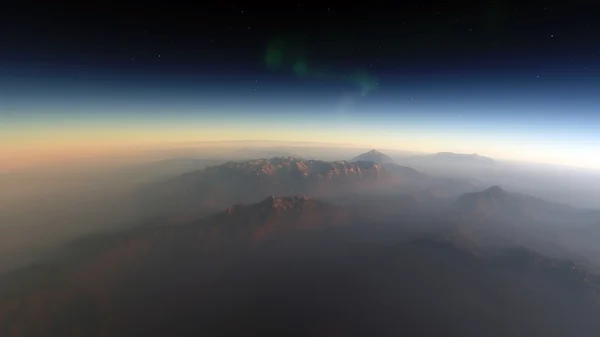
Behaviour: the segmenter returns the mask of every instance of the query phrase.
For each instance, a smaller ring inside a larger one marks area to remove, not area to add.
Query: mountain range
[[[473,190],[473,185],[465,181],[435,178],[408,167],[392,163],[380,164],[373,161],[358,161],[354,162],[340,161],[329,162],[317,160],[309,160],[292,157],[276,157],[268,159],[260,159],[238,162],[230,162],[187,173],[146,187],[140,191],[140,199],[144,201],[142,207],[146,208],[179,209],[204,207],[213,211],[231,204],[255,202],[271,195],[307,195],[319,197],[336,195],[355,192],[368,193],[369,191],[414,190],[430,189],[441,195],[451,196]]]
[[[142,200],[152,199],[158,207],[168,205],[196,207],[200,205],[214,209],[222,208],[232,204],[254,202],[271,195],[324,195],[346,191],[382,187],[386,177],[380,165],[372,162],[360,162],[352,163],[344,161],[330,162],[314,160],[307,160],[291,157],[274,157],[276,158],[254,160],[242,162],[231,162],[184,174],[178,177],[153,185],[142,191],[143,195],[151,197]]]
[[[214,165],[148,185],[139,192],[146,206],[161,215],[117,232],[85,237],[71,243],[54,261],[0,276],[0,336],[158,336],[162,335],[289,336],[339,335],[344,336],[398,335],[427,336],[596,336],[600,328],[600,251],[596,244],[600,234],[600,212],[557,204],[494,186],[481,188],[464,181],[441,178],[396,163],[367,160],[330,162],[289,157],[277,157]]]
[[[465,154],[449,152],[440,152],[435,154],[415,157],[425,161],[429,161],[436,162],[439,164],[453,165],[464,164],[472,164],[486,166],[494,165],[496,162],[494,159],[476,154]]]

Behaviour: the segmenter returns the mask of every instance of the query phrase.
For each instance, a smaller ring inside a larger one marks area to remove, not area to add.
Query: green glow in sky
[[[335,71],[329,69],[322,66],[315,66],[311,64],[306,56],[305,50],[300,44],[288,39],[278,38],[272,40],[268,46],[265,53],[265,63],[268,69],[284,71],[290,71],[300,77],[306,77],[326,81],[351,84],[360,89],[361,95],[365,95],[377,88],[379,84],[377,78],[368,72],[360,69],[346,70],[339,69]]]

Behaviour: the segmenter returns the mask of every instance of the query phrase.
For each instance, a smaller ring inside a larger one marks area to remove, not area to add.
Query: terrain
[[[74,239],[43,261],[0,275],[0,336],[195,336],[199,335],[244,336],[349,336],[396,335],[429,336],[596,336],[600,328],[597,318],[600,313],[600,251],[596,243],[600,235],[600,211],[566,205],[523,194],[501,186],[430,174],[394,162],[356,161],[324,161],[285,156],[241,161],[215,162],[179,159],[149,165],[160,178],[157,182],[140,175],[141,186],[134,192],[137,207],[147,215],[131,224]],[[459,161],[477,161],[482,168],[497,164],[480,157],[460,156]]]
[[[416,336],[444,335],[455,336],[510,336],[533,335],[556,336],[594,336],[600,327],[596,318],[600,311],[598,292],[599,278],[570,261],[549,258],[524,248],[513,248],[483,256],[475,254],[460,244],[435,235],[416,236],[408,231],[396,231],[393,238],[356,216],[355,211],[302,196],[267,198],[256,204],[233,206],[208,217],[177,225],[148,226],[106,236],[90,237],[71,246],[74,256],[51,268],[31,268],[3,279],[0,306],[0,331],[6,336],[85,335],[90,336],[229,335],[339,335],[348,336],[395,335],[408,332]]]
[[[230,162],[186,173],[177,177],[159,182],[148,186],[140,192],[143,207],[184,210],[201,206],[213,211],[231,204],[254,202],[271,195],[309,195],[319,197],[325,197],[357,192],[364,193],[374,192],[383,193],[429,189],[448,196],[454,196],[474,189],[474,185],[462,180],[440,179],[419,172],[411,168],[391,163],[379,164],[373,161],[335,161],[331,162],[290,157],[275,157],[239,162]]]

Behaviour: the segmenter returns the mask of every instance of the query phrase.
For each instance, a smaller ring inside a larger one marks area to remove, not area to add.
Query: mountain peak
[[[366,161],[370,161],[379,164],[389,163],[393,162],[392,158],[374,149],[371,150],[360,155],[351,160],[351,162]]]
[[[343,208],[326,203],[301,195],[280,197],[272,195],[257,203],[251,204],[240,204],[229,207],[225,212],[216,214],[213,222],[220,228],[224,228],[235,229],[243,228],[250,231],[253,241],[259,241],[267,237],[293,230],[316,228],[340,223],[347,218],[347,211]]]
[[[253,210],[262,212],[281,211],[297,211],[302,209],[305,207],[315,206],[319,204],[319,202],[309,197],[301,195],[281,197],[272,195],[255,204],[238,204],[230,207],[225,211],[229,215],[235,214],[239,212],[244,212],[248,210]]]
[[[498,186],[495,185],[487,189],[479,192],[467,193],[458,198],[454,204],[454,209],[463,214],[478,214],[497,219],[517,219],[523,216],[522,205],[521,201],[508,193]]]
[[[506,193],[502,188],[497,185],[495,185],[483,191],[484,194],[495,196],[500,196],[506,194]]]
[[[462,195],[459,199],[460,200],[480,203],[482,202],[486,203],[490,202],[494,203],[503,200],[508,199],[508,193],[498,186],[494,185],[484,190],[479,192],[467,193]]]
[[[270,207],[274,209],[285,210],[296,209],[301,206],[305,204],[311,203],[315,203],[314,199],[301,195],[296,196],[282,197],[270,196],[264,199],[260,204],[261,205]]]

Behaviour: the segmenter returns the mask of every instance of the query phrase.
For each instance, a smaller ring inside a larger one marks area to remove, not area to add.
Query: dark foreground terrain
[[[436,232],[409,233],[366,222],[354,210],[303,197],[269,198],[255,204],[234,206],[214,215],[179,225],[142,227],[117,234],[89,238],[75,243],[70,247],[75,257],[51,266],[30,268],[4,276],[0,285],[0,335],[10,337],[33,336],[438,336],[597,336],[600,331],[600,307],[597,278],[573,262],[546,257],[527,249],[511,247],[485,254],[468,249],[447,233]]]

